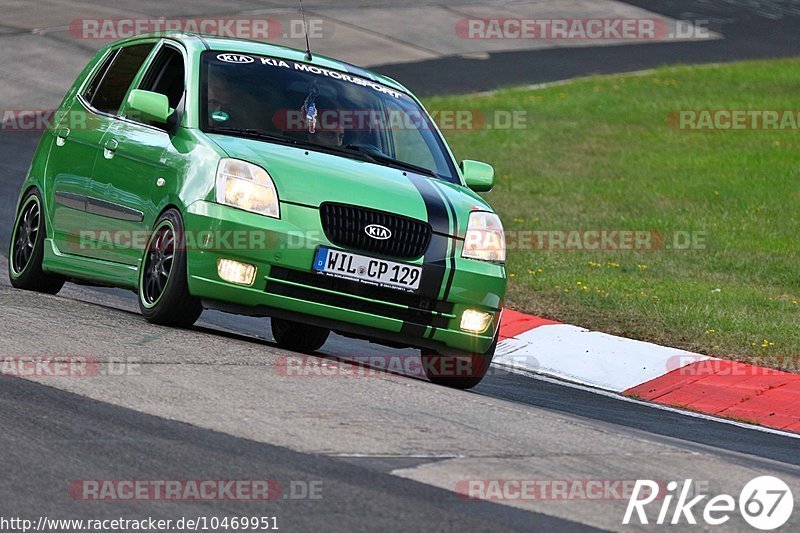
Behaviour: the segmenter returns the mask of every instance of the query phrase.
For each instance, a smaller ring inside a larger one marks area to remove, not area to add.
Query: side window
[[[132,82],[154,45],[153,43],[129,46],[122,48],[108,58],[84,93],[83,96],[91,106],[102,112],[113,114],[117,113]]]
[[[84,91],[82,95],[85,100],[91,104],[98,89],[109,67],[113,62],[119,50],[116,50],[109,54],[91,82]]]
[[[184,93],[185,74],[183,57],[179,51],[169,46],[164,46],[159,52],[148,69],[139,88],[162,94],[168,97],[170,107],[177,110]]]
[[[393,139],[393,155],[398,159],[419,166],[440,171],[446,167],[446,163],[442,161],[440,153],[431,150],[429,146],[435,146],[436,140],[431,138],[435,135],[427,125],[419,129],[406,126],[420,122],[419,114],[414,109],[414,115],[410,115],[402,105],[393,101],[387,101],[386,107],[390,117],[389,122]],[[434,154],[439,155],[436,160]]]

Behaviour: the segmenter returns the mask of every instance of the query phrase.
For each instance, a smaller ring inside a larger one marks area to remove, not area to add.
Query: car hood
[[[230,157],[247,161],[265,168],[273,178],[281,201],[318,207],[323,201],[355,205],[395,213],[430,222],[434,231],[464,238],[468,215],[473,209],[493,211],[482,198],[472,191],[462,186],[426,176],[360,160],[295,147],[224,135],[209,134],[209,138],[213,139]],[[454,212],[458,221],[456,232],[448,222]]]

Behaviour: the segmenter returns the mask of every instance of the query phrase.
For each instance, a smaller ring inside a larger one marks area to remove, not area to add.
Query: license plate
[[[422,267],[369,257],[324,247],[320,247],[317,251],[313,266],[314,271],[328,275],[380,286],[409,291],[414,291],[418,289],[422,275]]]

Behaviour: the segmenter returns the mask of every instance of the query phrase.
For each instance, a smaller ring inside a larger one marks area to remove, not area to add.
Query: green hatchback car
[[[492,189],[493,167],[476,161],[457,162],[432,119],[410,91],[393,80],[327,57],[263,43],[191,34],[145,35],[108,45],[95,55],[70,89],[41,141],[20,194],[9,254],[9,273],[12,286],[55,294],[66,280],[135,290],[143,317],[152,323],[186,327],[194,323],[205,308],[271,318],[273,337],[282,348],[308,352],[321,348],[331,331],[392,346],[420,348],[425,372],[432,382],[460,388],[474,387],[485,375],[495,351],[506,288],[505,239],[500,219],[477,193]]]

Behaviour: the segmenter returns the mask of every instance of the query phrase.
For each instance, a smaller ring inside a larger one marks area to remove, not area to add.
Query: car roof
[[[205,50],[210,50],[269,56],[275,58],[310,64],[321,67],[345,72],[381,83],[392,88],[411,94],[407,88],[393,79],[346,62],[312,52],[312,60],[308,61],[306,57],[306,51],[284,46],[259,41],[204,34],[170,31],[165,32],[144,34],[125,40],[127,42],[161,37],[182,42],[187,45],[202,46]]]

